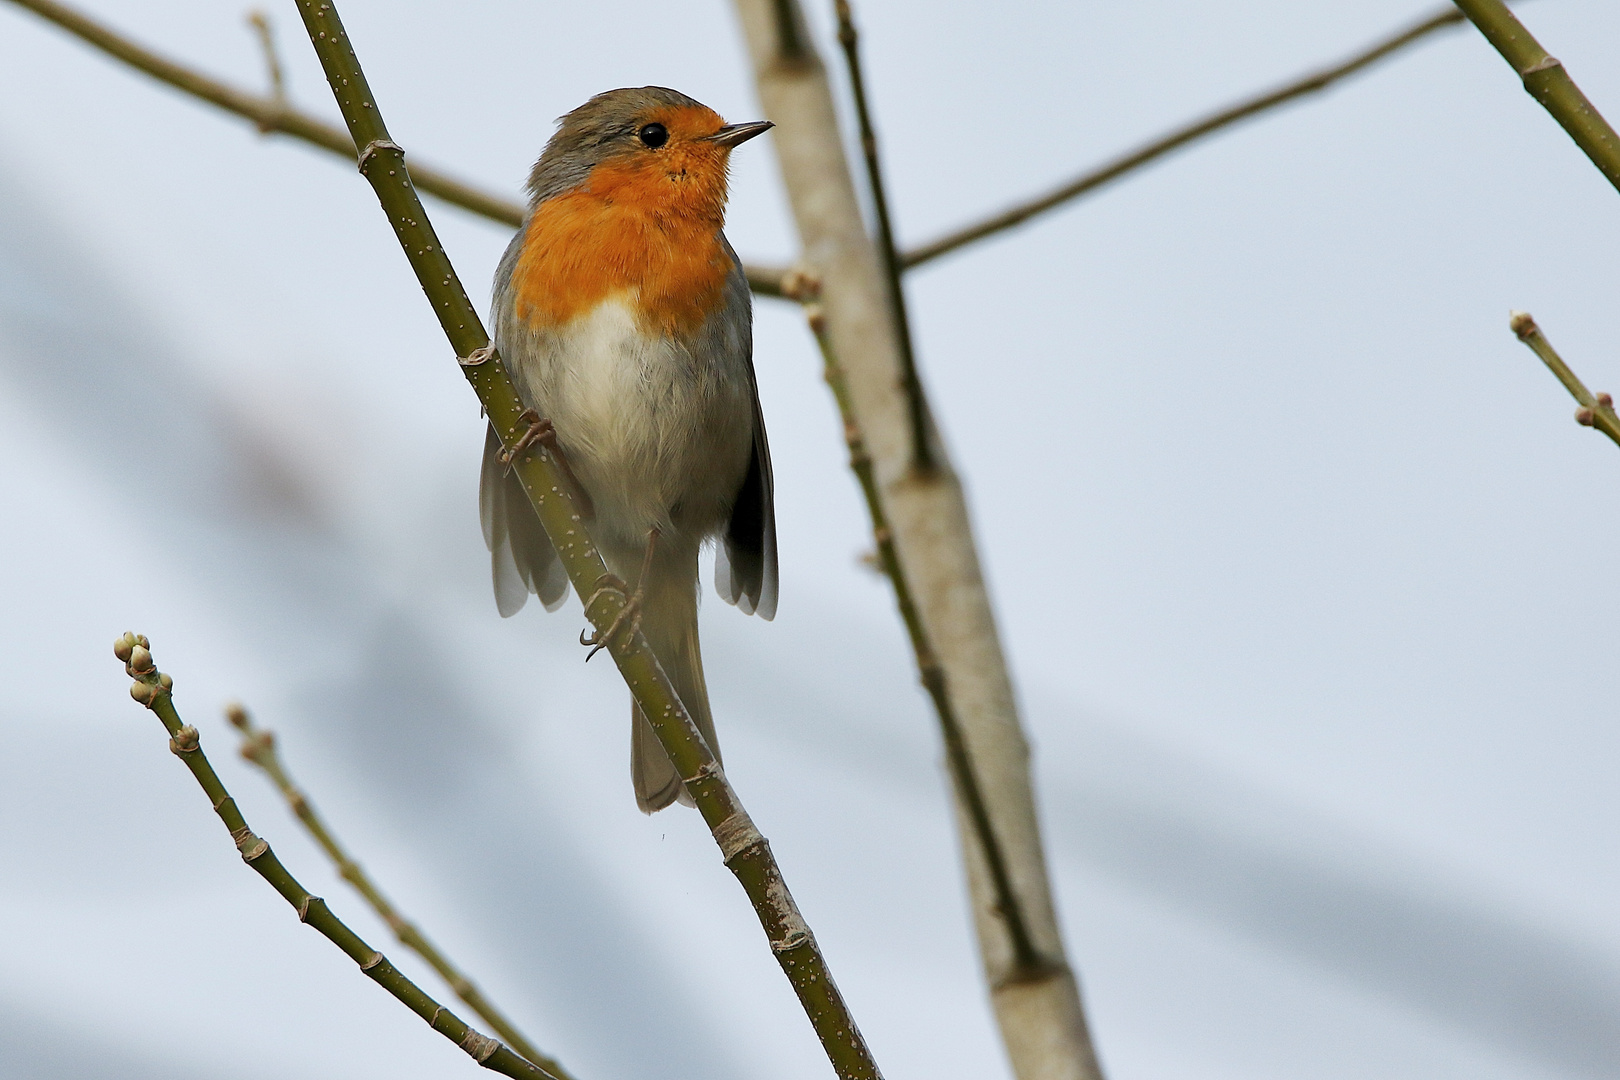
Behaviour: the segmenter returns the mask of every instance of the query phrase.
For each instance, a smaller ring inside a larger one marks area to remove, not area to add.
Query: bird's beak
[[[727,149],[733,148],[774,127],[771,120],[747,123],[725,125],[712,135],[707,137],[707,140]]]

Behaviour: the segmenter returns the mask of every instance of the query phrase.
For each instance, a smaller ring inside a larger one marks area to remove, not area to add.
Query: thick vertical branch
[[[297,0],[300,14],[359,154],[360,172],[369,180],[426,295],[503,445],[513,452],[512,464],[592,623],[706,821],[728,867],[747,893],[778,963],[786,975],[838,1075],[845,1080],[876,1080],[881,1075],[783,878],[766,839],[757,830],[641,632],[635,625],[619,631],[618,618],[629,599],[617,590],[599,587],[610,580],[601,556],[567,492],[570,488],[549,456],[523,437],[531,425],[511,378],[436,235],[405,168],[403,148],[392,141],[334,4],[326,0]]]
[[[828,333],[846,377],[850,405],[865,437],[895,543],[913,587],[923,623],[943,669],[995,833],[1005,847],[1009,875],[1045,971],[1032,977],[1021,970],[1008,924],[998,908],[991,874],[965,808],[958,803],[958,822],[982,956],[1004,1042],[1019,1080],[1093,1080],[1100,1076],[1073,973],[1066,961],[1047,878],[1029,773],[1029,757],[972,536],[964,495],[941,442],[935,437],[935,468],[925,474],[912,469],[909,411],[880,261],[863,227],[856,193],[842,145],[826,72],[807,39],[796,56],[780,55],[785,26],[802,27],[802,16],[793,0],[737,0],[765,113],[778,124],[774,141],[810,273],[819,280]]]

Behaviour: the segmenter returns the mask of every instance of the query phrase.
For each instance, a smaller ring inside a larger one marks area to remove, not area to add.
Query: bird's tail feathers
[[[641,628],[656,657],[713,753],[720,757],[703,672],[698,631],[697,610],[696,551],[670,564],[656,559],[644,594]],[[638,704],[632,703],[632,775],[638,807],[648,815],[676,802],[693,805],[677,771]]]

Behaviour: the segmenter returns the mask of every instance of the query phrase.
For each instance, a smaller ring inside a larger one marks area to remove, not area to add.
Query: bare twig
[[[1614,186],[1620,190],[1620,137],[1574,83],[1559,60],[1549,55],[1501,0],[1456,0],[1456,5],[1476,26],[1522,79],[1525,89],[1548,111]]]
[[[820,948],[794,901],[765,838],[754,825],[635,622],[613,634],[629,599],[621,591],[599,587],[612,579],[567,491],[562,473],[541,446],[533,444],[510,461],[593,624],[705,820],[729,867],[748,895],[780,967],[789,980],[838,1075],[845,1080],[878,1080],[879,1070],[835,984]],[[365,147],[359,160],[445,333],[504,446],[511,449],[529,428],[520,398],[429,221],[403,164],[403,151],[390,137],[332,0],[298,0],[299,12],[356,145]]]
[[[519,1054],[562,1080],[573,1080],[556,1060],[540,1052],[414,924],[400,915],[356,861],[339,844],[304,792],[295,786],[281,761],[273,731],[256,728],[246,708],[234,703],[226,709],[227,720],[242,734],[241,755],[264,772],[287,802],[290,809],[332,861],[340,876],[363,897],[401,943],[416,952],[443,978],[447,985]]]
[[[1510,328],[1545,364],[1579,403],[1574,417],[1580,425],[1598,429],[1620,446],[1620,417],[1616,413],[1612,396],[1604,391],[1593,395],[1552,347],[1531,315],[1527,312],[1515,311],[1510,315]]]
[[[247,21],[254,30],[260,44],[266,63],[271,99],[284,105],[287,101],[284,74],[275,42],[269,17],[263,10],[255,9],[248,14]]]
[[[1445,28],[1463,22],[1461,13],[1450,7],[1394,33],[1339,64],[1317,70],[1275,88],[1240,101],[1180,127],[1088,171],[1041,196],[1027,200],[982,221],[958,229],[904,253],[901,263],[908,269],[933,260],[966,245],[1008,229],[1122,177],[1168,153],[1243,120],[1325,88]]]
[[[152,51],[70,7],[51,0],[9,0],[69,32],[116,59],[179,90],[253,122],[262,133],[283,133],[352,160],[357,150],[347,132],[293,107],[282,97],[260,95],[231,86]],[[514,228],[522,223],[526,209],[520,202],[491,194],[435,168],[415,163],[410,166],[413,185],[444,201]],[[744,265],[751,286],[758,295],[779,296],[784,269]]]
[[[904,382],[910,413],[913,466],[924,472],[933,469],[933,457],[929,439],[929,418],[915,355],[902,279],[902,268],[895,243],[877,140],[871,117],[859,52],[858,36],[849,0],[835,0],[839,41],[846,61],[859,127],[870,192],[876,217],[878,251],[888,285]]]
[[[172,703],[173,679],[155,668],[146,637],[128,633],[116,640],[114,651],[132,677],[131,696],[158,716],[170,734],[170,749],[187,765],[228,830],[243,860],[264,878],[297,912],[300,920],[318,931],[358,964],[363,972],[445,1037],[459,1046],[483,1067],[518,1080],[556,1080],[552,1075],[496,1040],[480,1034],[423,991],[332,913],[323,899],[310,895],[281,863],[267,843],[253,833],[201,749],[197,729],[183,723]]]
[[[980,949],[1001,1034],[1019,1080],[1077,1080],[1100,1077],[1073,971],[1067,964],[1047,875],[1031,784],[1029,754],[978,559],[964,493],[939,432],[932,432],[936,468],[926,474],[912,467],[910,417],[882,266],[864,224],[826,73],[810,40],[791,63],[779,55],[781,8],[797,19],[795,0],[737,0],[761,102],[777,126],[773,142],[799,234],[807,274],[819,281],[828,337],[838,359],[851,411],[859,426],[892,538],[928,639],[946,676],[950,697],[1018,905],[1016,909],[1035,951],[1045,962],[1043,975],[1029,978],[998,895],[987,856],[957,785],[957,822]]]
[[[941,728],[949,768],[959,798],[980,844],[1012,945],[1015,979],[1037,978],[1048,971],[1052,962],[1040,954],[1032,939],[1020,899],[1014,889],[1004,848],[995,834],[993,823],[948,688],[945,670],[930,641],[895,544],[871,458],[851,404],[846,381],[827,334],[825,316],[816,302],[806,303],[806,317],[824,360],[824,377],[839,409],[852,469],[861,488],[871,520],[878,564],[891,581],[900,613],[911,642],[921,682],[929,694]]]

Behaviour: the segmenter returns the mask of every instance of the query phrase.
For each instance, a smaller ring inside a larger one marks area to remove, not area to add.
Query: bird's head
[[[725,205],[729,151],[773,126],[769,121],[729,125],[712,110],[684,94],[664,87],[614,89],[597,95],[565,116],[531,173],[528,186],[532,205],[558,195],[582,190],[610,202],[638,203],[657,213],[721,219]]]

